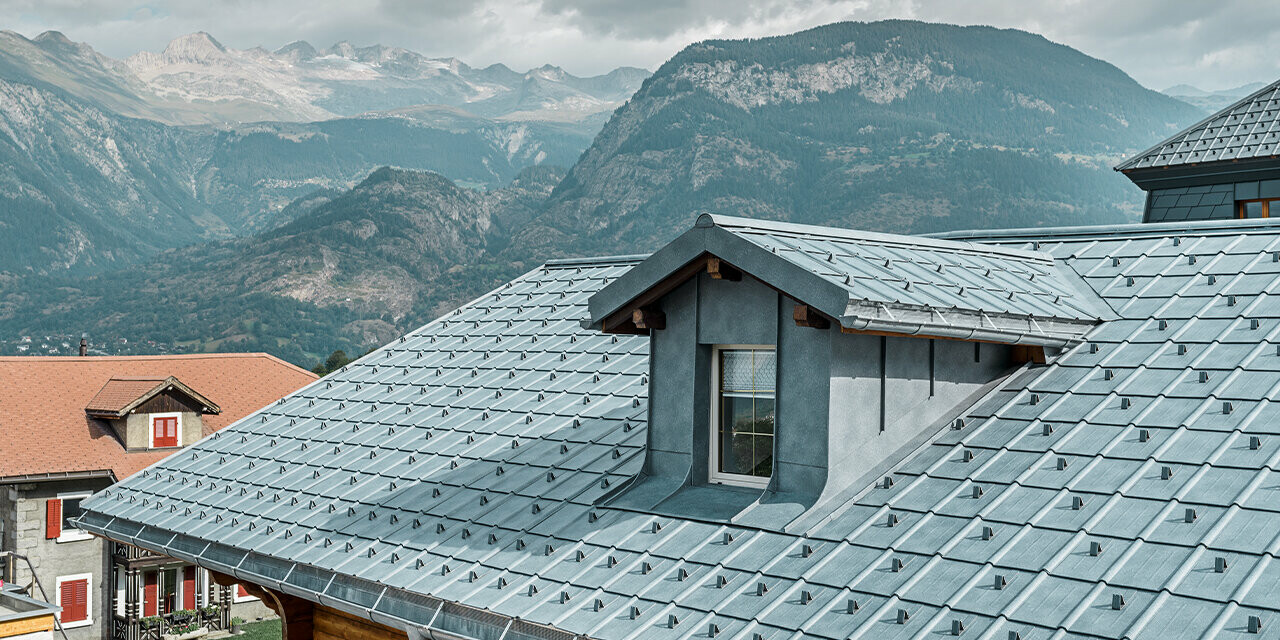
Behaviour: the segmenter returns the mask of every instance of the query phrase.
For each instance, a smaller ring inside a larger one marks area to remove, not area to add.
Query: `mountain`
[[[139,265],[89,277],[33,276],[7,283],[0,294],[0,336],[87,333],[96,345],[119,345],[121,337],[145,353],[170,349],[192,351],[265,350],[307,365],[337,347],[357,354],[369,345],[389,340],[406,326],[424,322],[516,275],[516,266],[494,260],[490,248],[501,250],[563,175],[563,170],[541,167],[524,170],[508,187],[486,191],[464,188],[436,174],[387,168],[378,169],[350,190],[307,195],[295,220],[256,236],[166,251]]]
[[[40,273],[64,269],[86,272],[137,262],[160,250],[208,240],[244,235],[275,226],[275,213],[296,198],[319,188],[347,189],[381,164],[434,171],[473,187],[496,187],[508,183],[525,167],[546,162],[568,167],[589,143],[591,137],[566,124],[539,122],[498,122],[466,114],[444,114],[424,107],[413,113],[388,114],[305,123],[263,123],[225,127],[172,127],[148,120],[123,117],[89,105],[57,91],[0,79],[0,262],[0,272]]]
[[[172,124],[196,124],[271,121],[308,122],[430,104],[464,108],[474,114],[493,119],[540,120],[560,122],[597,121],[628,98],[649,73],[642,69],[622,68],[598,77],[576,77],[557,67],[545,66],[520,74],[500,65],[477,70],[454,58],[431,58],[404,48],[377,45],[358,47],[343,41],[321,51],[305,41],[296,41],[271,52],[260,47],[243,50],[229,49],[208,33],[198,32],[174,39],[160,52],[143,51],[117,62],[93,53],[102,69],[95,77],[107,78],[99,83],[121,86],[121,93],[137,99],[112,101],[127,115],[157,119]],[[86,51],[76,55],[87,56],[92,50],[84,45],[75,45]]]
[[[0,78],[56,91],[105,111],[174,125],[225,124],[266,121],[309,122],[426,105],[458,107],[483,117],[498,120],[582,122],[592,136],[607,114],[626,100],[649,74],[647,70],[625,67],[600,76],[578,77],[550,65],[520,73],[499,64],[477,70],[454,58],[431,58],[406,49],[376,45],[359,48],[343,41],[321,52],[305,41],[295,41],[272,52],[260,47],[243,50],[229,49],[208,33],[199,32],[175,38],[160,52],[142,51],[123,60],[112,59],[53,30],[30,39],[11,31],[0,31]]]
[[[137,138],[180,150],[174,165],[140,163],[136,174],[163,176],[143,184],[189,184],[190,199],[219,212],[187,222],[194,233],[222,224],[238,237],[159,251],[133,265],[88,276],[63,272],[18,276],[0,272],[0,353],[14,352],[7,336],[76,336],[83,332],[109,352],[263,349],[308,366],[337,347],[354,354],[426,320],[551,257],[643,252],[670,240],[703,211],[894,232],[924,232],[944,229],[1127,221],[1136,218],[1143,195],[1110,167],[1119,159],[1202,117],[1195,107],[1143,88],[1113,66],[1026,32],[893,21],[876,23],[842,23],[771,39],[698,42],[671,58],[618,109],[580,157],[559,140],[579,123],[500,120],[477,114],[475,106],[413,105],[371,115],[313,123],[271,123],[225,127],[170,127],[140,120],[118,125]],[[485,82],[528,82],[526,98],[511,97],[505,112],[572,81],[552,68],[535,70],[536,79],[496,65],[473,72]],[[298,42],[266,55],[301,60],[331,58],[386,65],[398,55],[389,49],[343,45],[324,51]],[[210,38],[173,50],[174,59],[217,60],[228,50]],[[364,164],[389,155],[399,167],[357,173]],[[426,173],[404,168],[451,157],[448,168]],[[0,123],[11,128],[42,119],[24,115]],[[39,194],[45,187],[30,181],[15,192]],[[107,145],[80,130],[77,144]],[[308,176],[354,174],[363,180],[317,179]],[[63,142],[58,152],[72,157],[80,147]],[[601,83],[630,81],[623,73]],[[548,165],[573,165],[567,174]]]
[[[655,249],[704,211],[862,229],[917,233],[951,229],[1118,222],[1136,219],[1142,195],[1110,166],[1202,116],[1195,108],[1145,88],[1111,65],[1027,32],[902,21],[838,23],[790,35],[753,40],[709,41],[690,45],[657,70],[611,119],[556,190],[546,211],[525,230],[510,258],[531,260],[569,253],[633,252]]]
[[[50,30],[31,40],[9,30],[0,32],[0,260],[0,273],[42,273],[65,269],[87,273],[134,263],[164,249],[251,234],[289,221],[276,217],[288,203],[317,189],[348,189],[379,165],[434,171],[467,187],[491,189],[508,184],[523,168],[544,163],[569,167],[592,140],[612,109],[625,100],[648,74],[640,69],[620,69],[594,78],[579,78],[549,65],[521,74],[497,64],[477,71],[455,59],[434,59],[400,48],[338,44],[322,52],[300,40],[273,51],[230,49],[203,31],[174,39],[162,52],[142,52],[120,62]]]
[[[1202,109],[1207,113],[1215,112],[1263,88],[1267,83],[1255,82],[1228,89],[1215,91],[1206,91],[1187,84],[1180,84],[1165,89],[1162,93],[1193,105]]]

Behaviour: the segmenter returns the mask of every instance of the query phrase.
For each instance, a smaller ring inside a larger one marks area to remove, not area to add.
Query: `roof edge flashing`
[[[283,592],[282,585],[292,586],[287,592],[310,601],[360,617],[380,625],[415,631],[425,637],[443,640],[497,640],[467,635],[437,626],[440,612],[446,604],[453,616],[485,623],[498,618],[507,622],[507,629],[517,623],[538,628],[547,640],[576,640],[583,636],[554,627],[473,607],[462,603],[442,599],[429,594],[421,594],[380,584],[381,588],[372,606],[367,606],[338,597],[328,592],[334,581],[344,576],[335,571],[290,560],[289,574],[301,565],[329,575],[323,591],[314,591],[301,588],[297,585],[266,577],[241,568],[228,566],[201,553],[193,558],[194,565]],[[173,552],[168,546],[141,539],[142,533],[151,530],[172,540],[180,534],[150,525],[145,525],[86,510],[108,520],[105,524],[99,525],[83,518],[73,520],[82,529],[106,539],[131,545],[171,557]],[[393,590],[441,603],[429,620],[409,620],[375,608]],[[113,524],[126,522],[141,527],[137,535],[127,535],[113,529]],[[237,565],[256,551],[245,550],[245,555]]]
[[[871,244],[918,249],[922,248],[963,253],[976,253],[1041,262],[1047,264],[1052,263],[1053,257],[1043,252],[986,245],[949,239],[937,234],[907,235],[867,231],[838,227],[832,227],[708,214],[699,217],[697,226],[702,228],[717,227],[730,231],[767,231],[799,236],[815,236],[840,239]]]

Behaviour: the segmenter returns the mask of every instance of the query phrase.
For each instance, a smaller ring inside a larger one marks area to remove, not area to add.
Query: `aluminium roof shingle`
[[[633,307],[675,281],[692,277],[698,266],[712,257],[726,263],[734,271],[740,270],[839,323],[845,329],[1009,343],[1059,346],[1076,341],[1100,319],[1115,317],[1105,302],[1080,282],[1074,272],[1059,265],[1051,255],[1041,252],[940,239],[931,239],[702,214],[693,227],[614,283],[591,296],[587,325],[610,332],[627,328]]]
[[[1280,80],[1264,87],[1228,106],[1199,122],[1116,166],[1119,171],[1267,157],[1280,156]]]
[[[1114,305],[1121,319],[1103,322],[1048,364],[1010,377],[1001,391],[897,465],[891,485],[868,487],[807,531],[786,531],[609,508],[606,497],[639,470],[645,440],[649,362],[646,338],[600,334],[580,327],[587,297],[633,268],[635,260],[549,264],[402,338],[84,503],[84,527],[298,594],[325,592],[332,602],[424,626],[444,600],[601,640],[660,637],[891,638],[962,632],[985,637],[1084,638],[1246,637],[1250,615],[1261,618],[1263,638],[1280,632],[1276,528],[1280,522],[1280,396],[1280,306],[1267,294],[1247,305],[1225,303],[1233,290],[1251,294],[1275,272],[1280,225],[1265,222],[1025,231],[976,235],[968,240],[1041,251],[1063,260],[1090,288],[1116,299],[1177,299],[1219,263],[1236,265],[1194,296],[1204,301],[1165,318],[1166,305]],[[1140,271],[1147,282],[1105,294]],[[414,597],[427,605],[391,607]]]

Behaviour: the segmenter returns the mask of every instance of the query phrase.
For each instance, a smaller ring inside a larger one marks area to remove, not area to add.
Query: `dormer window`
[[[180,430],[181,413],[171,413],[167,414],[150,414],[151,432],[151,448],[178,447],[181,441]]]
[[[1266,218],[1271,217],[1270,214],[1274,208],[1280,207],[1280,199],[1255,199],[1253,200],[1241,200],[1237,201],[1237,218],[1243,219]]]
[[[88,417],[106,422],[117,435],[128,451],[177,448],[192,444],[203,432],[203,416],[220,413],[220,407],[174,377],[161,378],[111,378],[90,401],[85,410]]]
[[[766,486],[772,474],[773,464],[776,400],[776,352],[773,347],[725,345],[714,347],[713,372],[713,394],[710,474],[710,482],[756,487]]]

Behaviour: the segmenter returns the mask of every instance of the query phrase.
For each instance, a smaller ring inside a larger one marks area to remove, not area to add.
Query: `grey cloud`
[[[899,17],[1030,30],[1115,64],[1146,85],[1158,89],[1185,81],[1209,90],[1280,77],[1280,12],[1270,0],[861,0],[213,0],[0,0],[0,14],[9,18],[3,26],[32,36],[48,28],[57,30],[119,58],[142,49],[159,50],[173,37],[199,30],[208,31],[228,46],[274,48],[300,38],[322,48],[344,39],[358,45],[378,43],[409,48],[435,56],[455,56],[475,66],[501,61],[518,70],[551,62],[576,73],[600,73],[620,64],[655,68],[686,45],[700,39],[754,37],[787,33],[843,19],[870,20]]]

